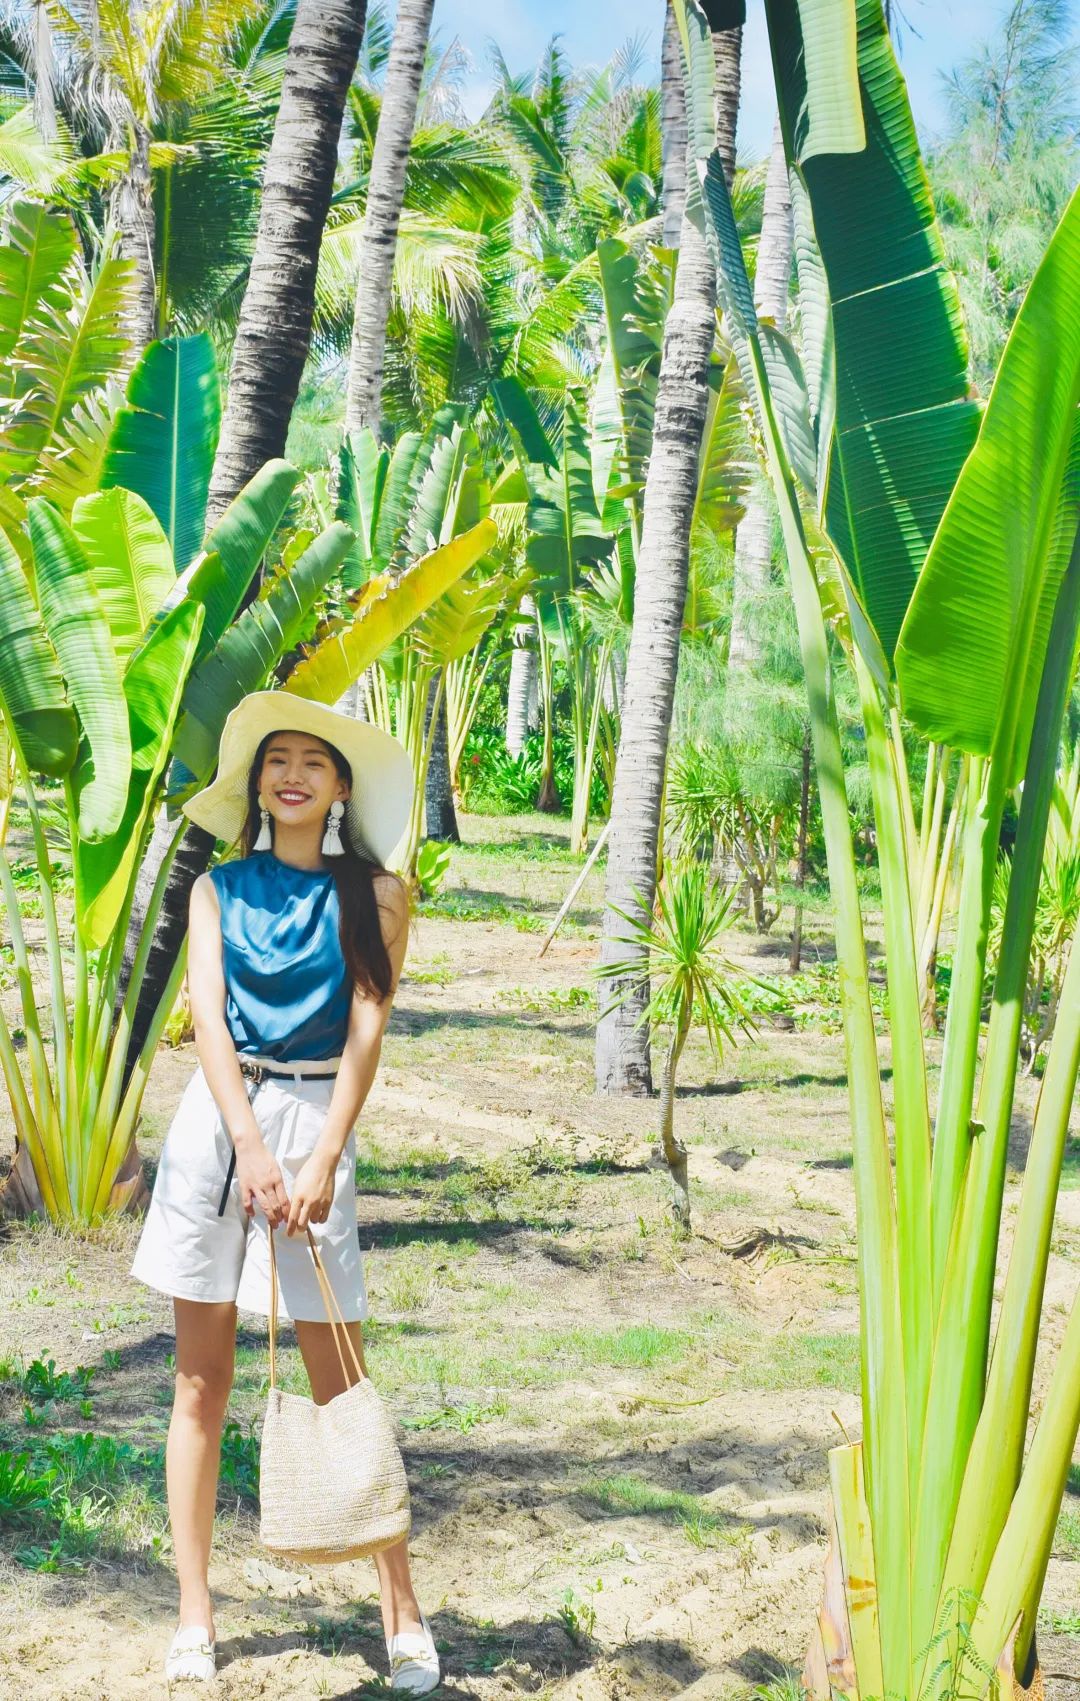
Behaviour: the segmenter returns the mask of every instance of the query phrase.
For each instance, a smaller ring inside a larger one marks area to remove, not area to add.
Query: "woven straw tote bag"
[[[276,1343],[278,1316],[278,1285],[274,1232],[269,1232],[271,1293],[269,1331],[270,1385],[262,1436],[260,1487],[262,1544],[276,1556],[307,1564],[330,1564],[374,1554],[408,1536],[411,1524],[409,1491],[392,1417],[362,1369],[309,1229],[308,1240],[344,1377],[349,1382],[346,1352],[359,1379],[325,1406],[277,1387]]]

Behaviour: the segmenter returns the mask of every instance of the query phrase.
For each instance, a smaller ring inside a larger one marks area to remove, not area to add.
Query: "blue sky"
[[[534,65],[551,34],[561,32],[570,59],[581,63],[602,64],[628,36],[640,36],[658,69],[663,0],[494,0],[435,0],[435,29],[444,43],[457,34],[475,63],[466,94],[470,113],[482,109],[490,83],[485,71],[487,44],[494,37],[513,70]],[[912,27],[902,30],[901,62],[909,84],[916,119],[925,138],[941,129],[945,118],[940,91],[941,74],[963,58],[971,43],[982,39],[1005,9],[1005,0],[990,0],[906,0],[902,8]],[[738,140],[740,152],[752,157],[766,153],[772,126],[772,91],[765,36],[763,0],[750,0],[744,59],[744,81]]]

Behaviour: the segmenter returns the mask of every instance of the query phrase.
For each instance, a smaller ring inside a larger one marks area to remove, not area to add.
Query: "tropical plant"
[[[971,366],[979,384],[990,383],[1025,290],[1075,185],[1080,168],[1080,116],[1076,96],[1078,61],[1071,0],[1012,0],[987,38],[976,42],[945,83],[949,130],[928,161],[948,259],[957,272],[971,347]]]
[[[45,1037],[15,882],[7,855],[0,851],[0,883],[11,928],[26,1040],[23,1061],[0,1013],[0,1057],[20,1142],[11,1186],[23,1206],[42,1205],[54,1219],[85,1223],[126,1203],[141,1186],[134,1134],[150,1062],[185,969],[182,937],[127,1065],[158,916],[186,821],[175,816],[178,802],[211,776],[224,717],[248,692],[263,686],[280,658],[310,638],[286,690],[333,701],[343,673],[359,673],[469,567],[494,533],[482,524],[395,575],[378,575],[349,597],[344,615],[313,632],[316,601],[355,543],[352,530],[338,521],[292,550],[237,620],[237,610],[300,477],[286,462],[270,462],[236,499],[199,548],[218,410],[216,375],[206,340],[151,345],[131,376],[127,402],[112,427],[97,490],[74,501],[69,521],[42,496],[30,497],[25,538],[0,531],[0,711],[29,818],[49,965],[49,1042]],[[167,793],[171,814],[132,961],[125,975],[125,936],[158,807]],[[74,973],[69,987],[56,894],[58,870],[69,860],[74,882]],[[49,828],[33,785],[35,774],[62,782],[59,829]]]
[[[646,916],[640,897],[635,911],[620,914],[628,938],[638,949],[604,970],[616,985],[615,997],[624,1001],[645,991],[644,1007],[637,1019],[667,1037],[659,1097],[660,1143],[671,1176],[673,1213],[682,1232],[689,1231],[691,1220],[687,1149],[675,1133],[676,1075],[685,1044],[695,1023],[704,1029],[715,1062],[720,1062],[724,1043],[734,1043],[736,1030],[754,1031],[741,994],[739,973],[723,955],[719,941],[729,922],[736,893],[716,883],[706,864],[692,860],[668,862],[656,896],[656,914]]]
[[[488,518],[489,496],[476,433],[463,422],[462,411],[448,408],[438,413],[426,432],[405,434],[390,453],[368,428],[347,437],[339,461],[337,512],[354,523],[357,542],[346,568],[346,583],[362,585],[371,571],[395,571],[398,564],[436,545],[449,549],[482,527],[486,548],[471,555],[469,565],[482,558],[469,578],[459,578],[363,679],[366,715],[399,737],[412,757],[416,779],[413,808],[401,855],[402,868],[413,874],[423,827],[425,782],[441,709],[448,709],[449,768],[456,773],[489,663],[479,658],[481,642],[501,613],[516,604],[521,585],[502,560],[494,521]]]
[[[5,284],[0,294],[0,354],[4,363],[0,387],[5,416],[0,431],[0,520],[20,539],[27,494],[44,495],[66,514],[77,496],[95,488],[113,415],[122,394],[113,380],[121,364],[125,345],[123,324],[132,275],[128,262],[108,258],[92,273],[84,262],[74,224],[67,215],[15,198],[5,207],[0,254]]]
[[[120,256],[130,263],[134,281],[126,327],[133,358],[164,328],[170,296],[169,265],[175,259],[181,271],[192,261],[177,240],[177,217],[184,218],[184,195],[195,185],[182,174],[201,155],[198,185],[204,199],[217,191],[217,212],[228,184],[228,211],[239,214],[245,187],[249,201],[257,175],[257,130],[266,108],[242,63],[244,46],[267,35],[267,7],[262,0],[195,0],[191,3],[131,6],[100,0],[91,8],[75,0],[53,0],[46,12],[59,63],[66,134],[93,156],[78,174],[67,173],[67,198],[88,207],[92,222],[100,218],[96,198],[104,190],[108,220],[118,231]],[[42,97],[57,78],[56,62],[37,65],[33,44],[20,65],[39,112]],[[205,235],[191,218],[189,231],[203,257],[209,253]]]
[[[721,745],[680,744],[670,760],[665,797],[668,827],[685,851],[700,856],[720,871],[734,863],[745,886],[755,927],[766,934],[780,915],[779,889],[782,863],[790,855],[793,841],[795,793],[790,781],[784,787],[772,786],[756,797],[746,786],[732,751]]]
[[[781,517],[802,648],[833,905],[851,1089],[861,1302],[863,1438],[830,1455],[836,1527],[825,1606],[807,1674],[814,1695],[938,1697],[962,1671],[965,1695],[1032,1681],[1037,1608],[1080,1416],[1080,1296],[1073,1306],[1027,1451],[1033,1375],[1055,1200],[1080,1052],[1080,951],[1073,947],[1036,1118],[995,1331],[991,1325],[1008,1140],[1030,949],[1061,728],[1080,624],[1080,329],[1071,305],[1080,287],[1080,194],[1071,201],[1013,325],[984,415],[967,396],[967,353],[907,101],[878,0],[821,6],[766,0],[786,148],[795,168],[804,361],[756,317],[720,161],[699,149],[695,164],[729,332],[745,372]],[[931,1123],[911,885],[905,859],[904,779],[890,717],[897,703],[919,736],[972,758],[962,826],[959,916],[936,1116]],[[858,679],[873,793],[884,912],[893,1072],[895,1169],[888,1139],[825,618],[843,635]],[[1023,795],[985,1046],[980,1047],[985,955],[1000,829],[1007,797],[1022,777]],[[678,0],[691,59],[690,100],[705,104],[712,70],[708,30],[695,0]],[[809,538],[795,479],[834,548],[845,598],[838,604],[826,560]],[[883,362],[886,342],[903,356]]]

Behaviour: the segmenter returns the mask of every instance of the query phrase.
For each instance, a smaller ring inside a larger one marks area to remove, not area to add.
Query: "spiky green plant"
[[[619,939],[634,950],[625,960],[603,970],[621,989],[608,1010],[635,999],[644,986],[649,993],[638,1022],[667,1037],[659,1091],[659,1141],[671,1175],[673,1212],[682,1231],[689,1231],[691,1220],[687,1149],[675,1133],[676,1079],[679,1062],[693,1025],[702,1027],[714,1059],[719,1063],[725,1043],[734,1043],[736,1031],[753,1032],[752,1022],[739,990],[740,975],[723,953],[722,942],[736,898],[735,890],[718,885],[705,862],[689,859],[668,863],[658,890],[655,915],[649,917],[643,904],[633,912],[617,910],[624,930]]]
[[[695,0],[677,0],[687,58],[697,176],[729,333],[744,372],[781,521],[802,648],[834,913],[850,1087],[859,1247],[863,1439],[830,1457],[838,1539],[829,1605],[809,1670],[813,1694],[938,1701],[962,1662],[964,1694],[979,1698],[1032,1673],[1037,1610],[1080,1418],[1080,1295],[1073,1305],[1034,1424],[1033,1379],[1056,1194],[1080,1054],[1080,952],[1074,942],[1036,1118],[996,1327],[992,1323],[1008,1140],[1039,878],[1080,618],[1080,320],[1080,192],[1072,198],[1012,328],[984,413],[967,393],[967,350],[904,89],[878,0],[766,0],[782,124],[794,175],[803,354],[756,317],[720,161],[710,156],[712,56],[707,24]],[[958,927],[940,1083],[932,1118],[907,843],[910,801],[897,738],[901,712],[922,737],[971,757],[963,817]],[[859,684],[875,810],[884,910],[894,1091],[891,1119],[885,1114],[826,621],[841,633]],[[982,1033],[985,951],[1005,800],[1022,779],[1023,794],[989,1021]]]

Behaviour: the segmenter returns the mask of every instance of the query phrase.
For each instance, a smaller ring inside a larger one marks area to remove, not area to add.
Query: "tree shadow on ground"
[[[475,1695],[468,1679],[503,1672],[508,1687],[531,1689],[567,1680],[595,1665],[602,1654],[598,1642],[581,1628],[572,1631],[557,1616],[535,1618],[524,1615],[498,1626],[443,1607],[431,1617],[444,1673],[439,1695],[463,1697]],[[374,1602],[363,1602],[343,1611],[306,1609],[304,1627],[249,1632],[218,1642],[219,1670],[247,1656],[265,1657],[304,1649],[342,1656],[360,1656],[379,1673],[387,1662],[378,1607]],[[683,1687],[707,1669],[682,1640],[653,1636],[629,1643],[611,1658],[619,1665],[629,1659],[655,1672],[658,1685],[674,1682]],[[387,1693],[385,1682],[379,1676],[346,1692],[345,1700]]]
[[[736,1096],[749,1091],[770,1091],[789,1088],[796,1089],[809,1086],[847,1088],[848,1076],[845,1070],[830,1074],[801,1071],[785,1076],[741,1077],[678,1087],[678,1097]],[[880,1076],[883,1081],[892,1080],[893,1069],[886,1067],[881,1069]]]
[[[480,1031],[487,1029],[502,1030],[523,1030],[556,1034],[565,1038],[583,1038],[593,1033],[594,1025],[590,1022],[558,1020],[547,1014],[525,1011],[520,1012],[449,1008],[425,1010],[394,1006],[388,1026],[391,1033],[414,1038],[446,1028]]]

